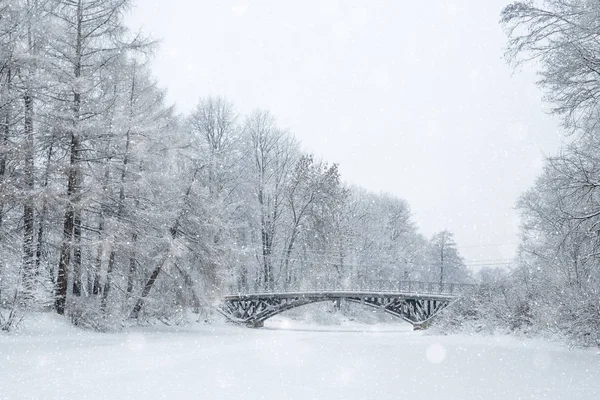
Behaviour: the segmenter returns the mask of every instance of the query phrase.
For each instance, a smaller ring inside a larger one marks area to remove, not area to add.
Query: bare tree
[[[506,29],[509,36],[507,56],[510,61],[516,64],[523,62],[536,62],[541,76],[539,83],[546,91],[547,99],[553,106],[553,110],[564,117],[565,126],[573,129],[593,125],[598,118],[598,102],[600,91],[600,31],[599,27],[600,15],[600,6],[597,2],[572,0],[547,0],[549,1],[515,2],[502,9],[501,22]]]
[[[431,267],[437,269],[439,274],[431,270],[433,276],[437,275],[440,286],[446,281],[453,283],[463,283],[470,280],[470,275],[466,268],[464,262],[457,249],[457,245],[451,232],[445,230],[433,235],[429,243],[429,247]]]
[[[253,180],[255,194],[258,205],[260,222],[260,255],[262,270],[259,281],[265,289],[273,289],[275,282],[274,260],[275,248],[278,239],[279,225],[284,209],[284,190],[291,171],[298,156],[297,143],[285,132],[278,128],[272,115],[265,111],[256,111],[247,119],[244,129],[244,135],[248,139],[253,163]]]
[[[315,162],[312,155],[304,155],[299,158],[285,189],[286,203],[290,218],[283,260],[283,278],[285,286],[289,286],[292,282],[294,275],[290,265],[291,256],[297,240],[303,229],[310,229],[311,225],[309,219],[317,219],[321,216],[328,215],[325,210],[333,207],[341,192],[338,168],[336,164],[329,166],[319,162]],[[309,236],[308,240],[315,240]]]

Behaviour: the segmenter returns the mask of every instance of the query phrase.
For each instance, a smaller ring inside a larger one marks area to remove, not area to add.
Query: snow
[[[413,332],[408,324],[392,322],[367,324],[345,320],[335,325],[322,325],[294,320],[280,316],[267,321],[264,329],[253,329],[221,323],[183,327],[151,327],[130,329],[126,332],[104,334],[78,330],[55,315],[39,315],[27,320],[20,332],[0,335],[0,399],[222,399],[468,399],[559,399],[596,400],[600,398],[600,354],[595,350],[568,349],[558,343],[502,336],[436,336],[423,331]]]

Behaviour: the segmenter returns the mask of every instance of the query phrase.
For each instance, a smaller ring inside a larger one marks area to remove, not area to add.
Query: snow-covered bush
[[[437,333],[476,332],[492,334],[499,331],[504,333],[517,331],[522,332],[528,332],[533,329],[534,321],[531,304],[527,296],[521,293],[509,276],[503,275],[498,279],[477,285],[471,290],[452,303],[431,321],[431,328]]]
[[[23,319],[23,315],[22,311],[19,307],[19,300],[18,291],[15,290],[11,296],[7,298],[5,295],[4,298],[1,289],[0,292],[0,331],[8,332],[17,328],[20,323]]]

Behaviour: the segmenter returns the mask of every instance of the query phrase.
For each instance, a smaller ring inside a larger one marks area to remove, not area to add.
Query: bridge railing
[[[343,285],[332,284],[331,282],[321,282],[317,281],[310,285],[303,285],[299,287],[290,286],[281,288],[279,287],[270,289],[257,287],[243,292],[247,294],[286,293],[338,292],[351,292],[394,293],[419,294],[428,295],[445,295],[456,296],[460,295],[474,287],[474,284],[447,283],[415,281],[372,281],[367,283],[359,282],[354,282]]]

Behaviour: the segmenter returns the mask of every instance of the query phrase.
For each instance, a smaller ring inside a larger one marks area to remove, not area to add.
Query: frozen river
[[[554,343],[504,337],[433,336],[410,330],[410,326],[401,323],[372,325],[348,324],[332,327],[313,326],[281,318],[268,321],[264,329],[251,329],[221,324],[209,326],[200,325],[186,328],[150,328],[115,334],[103,334],[80,331],[57,322],[55,317],[45,316],[19,334],[0,336],[0,399],[229,399],[472,399],[549,399],[600,400],[600,355],[597,350],[570,350]]]

